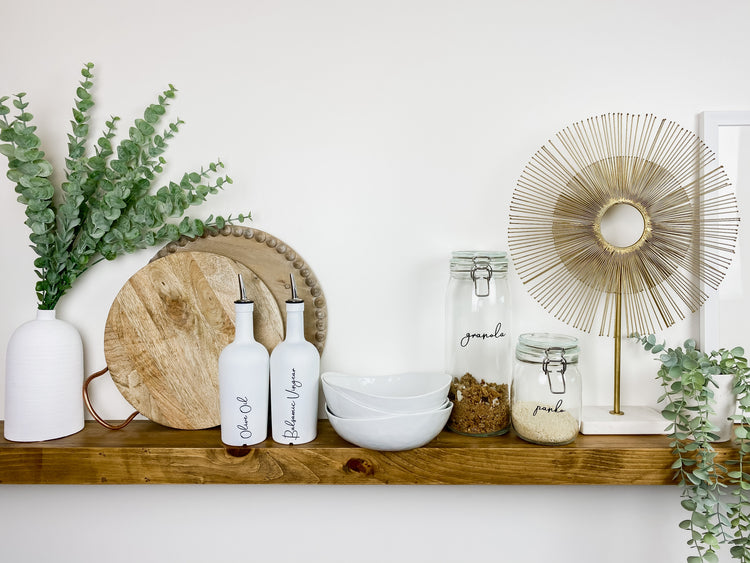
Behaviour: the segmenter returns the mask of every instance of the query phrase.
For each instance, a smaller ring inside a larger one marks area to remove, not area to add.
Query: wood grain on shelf
[[[425,447],[403,452],[378,452],[355,447],[337,436],[327,421],[320,421],[318,438],[314,442],[298,446],[279,445],[269,440],[255,447],[229,448],[221,445],[219,428],[203,430],[175,430],[147,421],[135,421],[123,430],[109,431],[94,422],[87,422],[84,430],[76,435],[41,443],[12,443],[0,438],[0,483],[31,484],[167,484],[233,483],[258,484],[272,483],[289,484],[549,484],[655,485],[672,484],[672,456],[665,436],[579,436],[574,445],[549,447],[528,444],[512,434],[493,438],[470,438],[445,431]],[[731,445],[718,445],[719,461],[728,458],[734,449]]]

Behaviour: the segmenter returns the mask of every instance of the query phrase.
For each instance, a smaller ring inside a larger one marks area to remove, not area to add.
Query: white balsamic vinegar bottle
[[[286,313],[287,319],[285,339],[275,347],[271,354],[270,362],[271,392],[271,415],[272,437],[275,442],[292,445],[306,443],[315,439],[317,432],[318,398],[320,361],[318,350],[304,338],[304,301],[298,298],[294,278],[290,274],[292,298],[286,301]]]
[[[225,347],[219,358],[219,375],[221,438],[223,443],[230,446],[244,446],[256,444],[266,440],[268,431],[269,375],[269,354],[265,347],[254,339],[253,322],[254,302],[247,299],[242,276],[238,274],[240,289],[240,299],[235,302],[235,340]]]

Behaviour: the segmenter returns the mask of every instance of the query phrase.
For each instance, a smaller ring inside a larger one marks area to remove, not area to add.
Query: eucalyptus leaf
[[[155,133],[155,131],[152,125],[146,121],[141,119],[136,119],[135,123],[138,130],[144,137],[149,137]]]
[[[695,510],[696,506],[697,506],[695,501],[690,499],[685,499],[681,501],[681,506],[686,510],[691,511]]]
[[[697,361],[690,357],[686,357],[682,365],[682,369],[690,370],[694,370],[698,368],[699,367],[699,363]]]
[[[708,550],[710,551],[706,551],[703,555],[704,559],[705,562],[710,563],[718,563],[719,559],[718,560],[718,555],[712,550]],[[704,539],[705,543],[709,543],[709,542]],[[713,538],[713,536],[710,537]]]

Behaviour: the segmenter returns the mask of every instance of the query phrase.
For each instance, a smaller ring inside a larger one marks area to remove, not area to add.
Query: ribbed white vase
[[[24,442],[41,441],[58,438],[76,433],[84,427],[84,417],[82,391],[84,373],[82,340],[77,330],[70,324],[56,318],[54,310],[38,310],[36,319],[25,323],[16,329],[8,342],[6,358],[5,411],[4,438],[11,441]]]

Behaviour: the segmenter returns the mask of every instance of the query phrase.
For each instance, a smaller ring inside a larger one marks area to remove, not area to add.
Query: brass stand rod
[[[614,407],[610,414],[617,415],[625,414],[620,409],[620,405],[621,347],[621,324],[622,302],[622,271],[619,274],[618,292],[616,296],[614,344]]]

